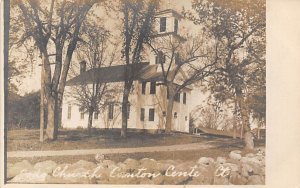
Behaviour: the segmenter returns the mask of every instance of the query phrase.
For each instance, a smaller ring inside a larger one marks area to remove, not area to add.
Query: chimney
[[[86,60],[85,62],[84,60],[80,62],[80,74],[84,73],[86,70]]]

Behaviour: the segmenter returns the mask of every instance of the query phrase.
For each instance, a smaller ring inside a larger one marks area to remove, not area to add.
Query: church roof
[[[84,84],[89,84],[93,83],[97,81],[104,83],[119,82],[125,81],[125,71],[127,67],[130,71],[137,73],[133,76],[134,81],[135,80],[148,81],[162,81],[163,77],[161,72],[157,72],[157,66],[159,65],[149,65],[149,62],[143,62],[141,63],[134,64],[128,65],[121,65],[113,66],[98,68],[91,69],[67,81],[66,85],[68,86]]]
[[[175,10],[173,9],[167,9],[160,11],[156,13],[156,16],[164,15],[165,14],[170,13],[174,15],[175,17],[179,18],[183,18],[183,16]]]

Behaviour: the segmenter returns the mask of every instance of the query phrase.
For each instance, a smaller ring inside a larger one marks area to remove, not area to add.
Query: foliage
[[[24,76],[26,65],[20,65],[17,61],[13,60],[14,61],[9,61],[8,66],[8,92],[11,93],[18,93],[18,87],[17,83],[20,82],[18,81],[24,77]]]
[[[252,93],[251,94],[247,99],[247,104],[249,104],[249,109],[251,110],[252,116],[255,119],[260,123],[262,124],[266,124],[266,89],[264,88],[261,89]]]
[[[216,99],[223,102],[230,100],[234,103],[237,103],[235,114],[243,116],[250,113],[250,104],[246,103],[254,100],[254,94],[259,94],[264,95],[265,91],[265,19],[265,2],[260,0],[250,1],[243,1],[239,0],[229,1],[218,1],[212,0],[208,1],[198,0],[193,1],[193,8],[198,16],[193,16],[191,13],[187,15],[196,23],[202,25],[204,30],[208,33],[213,41],[218,45],[216,49],[217,59],[220,63],[217,64],[218,68],[217,74],[214,75],[209,84],[210,89]],[[251,97],[252,100],[246,100]],[[263,105],[266,102],[261,101]]]
[[[34,128],[38,128],[39,126],[39,121],[40,121],[38,112],[40,108],[39,103],[40,103],[40,99],[39,92],[34,92],[36,93],[29,93],[22,97],[17,97],[17,99],[12,99],[8,101],[8,109],[7,107],[8,113],[8,129],[19,129],[30,128],[28,129]],[[11,95],[13,94],[8,94]]]
[[[215,105],[211,105],[201,106],[201,105],[196,107],[191,113],[191,117],[193,120],[194,127],[205,127],[218,130],[232,130],[234,123],[235,125],[234,118],[231,113],[224,109],[228,108],[226,106],[226,108],[219,106]]]
[[[241,127],[245,133],[245,147],[252,150],[254,146],[250,130],[250,103],[256,100],[248,100],[254,97],[254,94],[260,94],[264,95],[265,91],[265,38],[266,18],[265,1],[261,0],[250,1],[238,0],[229,1],[221,0],[194,0],[192,6],[196,15],[188,11],[186,14],[195,23],[203,26],[203,30],[207,32],[216,45],[216,59],[219,63],[216,64],[218,70],[210,80],[209,87],[216,100],[223,102],[230,101],[234,104],[235,108],[234,112],[235,116],[239,118],[238,122],[241,122]],[[258,109],[252,108],[254,114],[262,114],[256,110]]]

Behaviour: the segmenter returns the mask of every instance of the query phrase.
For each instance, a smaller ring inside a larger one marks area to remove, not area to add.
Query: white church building
[[[156,55],[151,49],[146,47],[148,56],[146,61],[130,66],[139,72],[134,79],[133,85],[133,89],[129,97],[130,104],[128,107],[129,112],[128,119],[128,129],[143,130],[154,132],[160,130],[164,130],[165,126],[168,97],[166,86],[159,84],[163,79],[161,68],[159,61],[164,60],[167,67],[167,57],[163,54]],[[122,84],[124,83],[126,65],[119,65],[95,69],[85,70],[84,61],[81,64],[81,74],[71,79],[67,82],[66,91],[77,85],[81,84],[83,80],[88,81],[96,76],[98,80],[110,84],[118,84],[123,88]],[[157,32],[153,41],[162,37],[175,38],[184,42],[184,38],[180,34],[182,27],[180,23],[182,18],[180,14],[170,8],[156,13],[157,23],[154,28]],[[184,88],[181,92],[177,94],[173,105],[172,126],[173,131],[184,132],[189,132],[189,121],[191,88]],[[122,93],[116,95],[115,99],[104,108],[98,112],[94,113],[93,122],[93,127],[98,128],[117,129],[121,129],[121,113]],[[75,98],[69,95],[65,95],[63,99],[62,114],[62,127],[68,129],[87,128],[88,122],[88,113],[82,112],[80,106],[76,105]],[[173,66],[177,66],[174,62]]]

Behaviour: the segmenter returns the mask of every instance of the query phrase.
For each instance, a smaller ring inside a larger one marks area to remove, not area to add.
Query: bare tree
[[[89,11],[96,2],[96,0],[76,1],[58,1],[52,0],[46,3],[44,1],[34,0],[23,1],[17,0],[12,2],[12,8],[15,8],[18,15],[16,24],[20,26],[19,30],[21,34],[18,42],[21,43],[28,40],[39,49],[40,54],[42,58],[42,70],[44,73],[42,80],[44,83],[45,96],[47,103],[47,128],[46,133],[47,139],[52,140],[56,139],[61,116],[61,108],[63,95],[67,77],[73,53],[80,38],[81,27]],[[52,73],[50,65],[55,64],[54,72]],[[52,62],[51,56],[53,56],[55,63]]]
[[[30,71],[33,67],[36,62],[36,59],[35,54],[36,50],[35,48],[28,45],[28,40],[23,43],[18,43],[18,38],[15,32],[16,31],[18,30],[19,25],[10,24],[9,40],[8,49],[8,93],[12,93],[15,94],[18,92],[18,88],[17,83],[24,78],[26,74],[30,73]],[[15,18],[11,16],[11,23],[15,23]]]
[[[99,26],[94,22],[84,25],[82,37],[82,41],[78,44],[79,50],[77,51],[78,59],[83,61],[82,62],[80,69],[86,69],[86,67],[90,69],[98,69],[106,66],[110,66],[115,60],[116,47],[110,48],[108,47],[112,46],[116,46],[109,41],[111,36],[109,32],[105,29]],[[87,83],[83,79],[81,85],[77,86],[72,86],[72,92],[73,96],[83,112],[88,112],[88,134],[91,135],[91,130],[93,121],[93,117],[94,113],[98,114],[105,105],[108,99],[113,97],[112,93],[114,93],[114,88],[110,86],[106,83],[100,82],[98,75],[93,74],[91,79],[93,83]],[[80,70],[80,74],[84,70]],[[99,20],[96,21],[99,22]]]
[[[158,57],[162,54],[164,54],[164,60],[158,62],[161,67],[163,78],[162,84],[167,87],[168,98],[166,114],[166,122],[165,129],[166,133],[171,132],[172,128],[172,119],[173,105],[176,98],[179,93],[185,88],[198,82],[201,82],[211,75],[215,73],[215,64],[218,64],[217,57],[218,54],[214,54],[215,50],[213,47],[218,48],[217,44],[208,44],[205,46],[206,42],[205,32],[200,35],[195,37],[188,35],[187,34],[184,38],[162,37],[159,38],[160,41],[156,41],[157,46],[150,44],[151,47]]]
[[[126,66],[125,75],[124,87],[122,101],[122,122],[121,137],[126,137],[127,129],[127,119],[128,115],[127,108],[129,102],[128,100],[132,86],[135,75],[136,76],[137,72],[134,65],[140,63],[141,59],[141,53],[143,49],[144,45],[150,38],[152,27],[154,20],[155,12],[158,6],[158,0],[142,0],[138,1],[126,0],[120,0],[121,7],[120,8],[123,15],[122,23],[123,25],[123,38],[124,42],[122,51]]]

